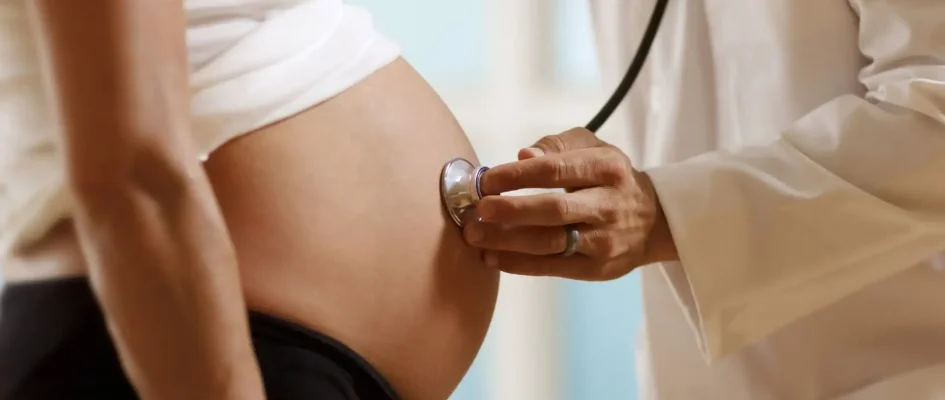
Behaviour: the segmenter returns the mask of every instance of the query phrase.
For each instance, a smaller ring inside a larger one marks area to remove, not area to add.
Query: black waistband
[[[353,388],[360,399],[399,400],[398,396],[387,380],[365,359],[342,343],[328,336],[294,323],[287,321],[260,312],[250,311],[250,325],[254,343],[278,343],[283,346],[291,346],[313,352],[331,360],[343,369],[350,377],[353,382]]]
[[[101,314],[87,280],[83,278],[67,279],[15,284],[4,287],[0,303],[0,399],[32,399],[75,398],[76,393],[94,386],[97,398],[123,399],[136,397],[121,368]],[[311,369],[331,375],[343,375],[343,380],[333,385],[353,394],[348,398],[393,400],[400,399],[384,377],[359,355],[339,341],[305,327],[258,312],[249,312],[249,319],[253,342],[268,392],[279,389],[278,385],[316,385],[306,375],[305,365],[319,364]],[[285,375],[301,375],[300,382],[286,383]]]

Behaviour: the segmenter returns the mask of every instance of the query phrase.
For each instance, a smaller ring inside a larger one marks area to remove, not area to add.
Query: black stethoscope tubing
[[[606,122],[625,98],[631,88],[639,75],[649,54],[665,13],[668,4],[668,0],[657,0],[657,1],[637,51],[627,71],[619,84],[611,96],[605,104],[586,126],[589,131],[596,133],[599,128]]]

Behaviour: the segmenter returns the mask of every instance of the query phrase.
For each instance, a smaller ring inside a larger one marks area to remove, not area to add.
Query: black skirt
[[[138,399],[122,369],[101,313],[86,278],[69,279],[8,285],[4,290],[0,302],[0,400]],[[392,400],[399,399],[390,385],[367,361],[338,341],[304,327],[260,313],[250,312],[250,325],[253,344],[269,400],[300,400],[304,399],[345,400]]]

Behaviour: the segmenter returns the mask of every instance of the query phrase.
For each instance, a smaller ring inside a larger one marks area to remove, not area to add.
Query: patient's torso
[[[248,306],[320,331],[345,343],[375,365],[406,399],[445,399],[459,382],[477,354],[490,323],[498,289],[498,273],[481,264],[479,251],[467,246],[438,201],[438,174],[443,163],[456,156],[475,160],[475,154],[452,115],[435,93],[398,55],[398,47],[377,34],[364,10],[343,6],[340,0],[256,1],[187,1],[189,23],[188,38],[193,94],[192,112],[197,149],[209,157],[205,164],[238,254],[243,286]],[[35,273],[84,273],[85,267],[70,229],[47,235],[48,229],[69,216],[70,204],[63,183],[59,145],[43,99],[35,52],[22,11],[25,0],[0,0],[0,149],[0,260],[8,271],[11,264],[26,278]],[[28,249],[25,256],[8,257],[15,242]]]

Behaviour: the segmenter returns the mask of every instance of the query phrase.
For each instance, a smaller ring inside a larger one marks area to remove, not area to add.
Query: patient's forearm
[[[35,0],[31,2],[63,136],[68,180],[76,199],[75,224],[89,268],[90,277],[124,367],[143,399],[262,399],[262,385],[250,344],[246,316],[233,249],[210,187],[192,147],[189,131],[189,93],[184,35],[184,18],[181,0],[85,0],[81,1]]]
[[[200,194],[188,189],[173,194],[179,197],[175,200],[155,198],[150,189],[127,185],[102,191],[96,196],[86,194],[76,212],[76,224],[96,294],[103,309],[126,371],[143,399],[258,399],[262,398],[260,381],[247,334],[247,327],[233,253],[220,220],[213,209],[214,205]]]

